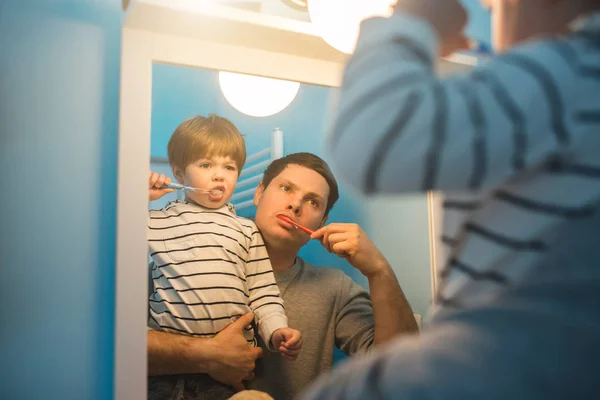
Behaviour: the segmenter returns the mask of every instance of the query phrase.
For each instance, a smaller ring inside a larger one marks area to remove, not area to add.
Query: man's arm
[[[252,379],[256,359],[261,356],[262,352],[260,348],[249,346],[243,335],[244,328],[251,323],[254,317],[253,313],[248,313],[231,324],[212,339],[195,338],[183,335],[154,331],[148,331],[147,339],[148,359],[148,375],[186,374],[191,373],[207,373],[215,380],[232,386],[239,390],[243,390],[242,380]]]
[[[403,333],[413,333],[419,331],[411,308],[389,263],[360,227],[354,224],[333,223],[321,228],[311,236],[315,239],[320,239],[326,249],[345,259],[367,277],[369,283],[374,319],[375,332],[374,343],[379,345],[388,341],[398,334]]]
[[[399,284],[398,280],[391,267],[385,258],[382,255],[380,260],[372,262],[377,267],[367,276],[372,301],[375,324],[375,344],[379,345],[388,341],[400,333],[414,333],[418,332],[418,327],[412,310]]]
[[[496,187],[514,175],[515,171],[540,165],[551,155],[565,155],[584,138],[571,136],[565,125],[567,108],[562,99],[574,77],[572,70],[556,46],[537,47],[525,46],[490,60],[470,73],[439,79],[434,66],[439,56],[438,47],[445,44],[445,36],[436,34],[435,18],[440,18],[452,25],[464,12],[457,0],[402,0],[397,3],[395,15],[388,19],[374,18],[363,22],[356,50],[347,65],[339,97],[338,109],[328,142],[331,155],[345,181],[364,193],[401,193],[432,190],[485,190]]]
[[[195,373],[208,373],[211,360],[215,358],[216,346],[211,339],[194,338],[189,336],[158,331],[149,330],[147,336],[148,364],[148,375],[194,374]]]

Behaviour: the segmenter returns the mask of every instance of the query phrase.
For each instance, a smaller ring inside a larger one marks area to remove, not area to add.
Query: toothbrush
[[[489,45],[484,42],[474,39],[470,39],[468,40],[469,46],[469,50],[475,53],[479,54],[483,56],[490,56],[494,54],[493,50]]]
[[[297,223],[286,216],[280,214],[276,217],[283,221],[291,224],[297,228],[303,231],[309,235],[313,235],[311,234],[315,232],[314,231]]]
[[[214,194],[219,194],[222,192],[219,190],[209,190],[196,188],[173,182],[167,185],[163,185],[162,188],[168,188],[177,190],[192,191]]]

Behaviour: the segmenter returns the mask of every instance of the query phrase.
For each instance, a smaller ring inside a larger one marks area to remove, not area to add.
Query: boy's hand
[[[395,6],[395,12],[409,14],[425,20],[431,24],[438,34],[440,47],[440,56],[447,56],[459,50],[463,50],[468,48],[468,41],[464,34],[464,29],[467,23],[468,19],[467,13],[458,0],[398,0]]]
[[[299,354],[302,344],[302,336],[300,332],[294,329],[287,327],[289,328],[280,328],[274,332],[271,338],[271,342],[272,348],[279,350],[284,357],[290,360],[295,360]]]
[[[174,192],[174,189],[162,188],[163,185],[167,185],[171,183],[171,179],[167,176],[150,171],[149,176],[149,200],[151,201],[159,199],[165,195]]]

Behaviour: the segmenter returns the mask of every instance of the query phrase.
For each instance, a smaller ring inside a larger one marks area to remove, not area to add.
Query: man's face
[[[325,179],[318,173],[311,169],[298,165],[290,164],[264,188],[261,183],[256,191],[254,202],[257,207],[255,221],[263,236],[266,243],[272,247],[302,247],[309,239],[308,235],[290,224],[279,219],[277,215],[281,214],[286,216],[302,225],[314,230],[319,228],[326,221],[324,216],[329,194],[329,187]]]

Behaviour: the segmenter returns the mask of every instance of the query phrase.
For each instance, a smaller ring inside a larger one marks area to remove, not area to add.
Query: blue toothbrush
[[[177,190],[190,191],[194,191],[206,193],[210,193],[216,195],[217,195],[221,194],[221,190],[209,190],[196,188],[189,186],[173,182],[167,185],[163,185],[162,188],[168,188]]]

